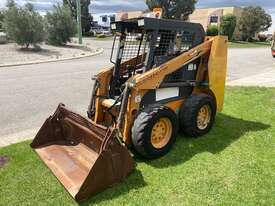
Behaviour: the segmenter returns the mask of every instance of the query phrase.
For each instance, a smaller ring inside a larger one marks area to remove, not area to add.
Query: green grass
[[[106,190],[90,199],[82,205],[163,205],[254,205],[275,205],[275,89],[257,88],[227,88],[226,93],[225,104],[223,113],[217,115],[216,122],[211,132],[206,136],[199,138],[185,138],[179,137],[175,146],[169,154],[157,160],[151,161],[145,161],[138,160],[137,168],[124,182]],[[0,155],[8,155],[12,159],[7,165],[0,169],[0,205],[67,205],[77,205],[30,148],[29,141],[0,149]]]
[[[267,47],[271,47],[271,43],[269,42],[248,42],[240,41],[237,41],[233,42],[229,42],[229,48],[258,48]]]

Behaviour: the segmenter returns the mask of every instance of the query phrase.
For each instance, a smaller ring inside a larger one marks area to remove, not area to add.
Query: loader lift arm
[[[159,67],[153,69],[143,74],[139,75],[138,75],[133,79],[133,83],[134,81],[137,89],[154,89],[159,88],[164,79],[167,75],[172,73],[176,71],[181,67],[208,53],[210,52],[211,47],[213,39],[210,39],[202,44],[197,46],[194,48],[169,61],[165,63]]]

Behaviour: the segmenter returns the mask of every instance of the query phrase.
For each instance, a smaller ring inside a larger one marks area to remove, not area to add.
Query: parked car
[[[7,36],[4,32],[0,32],[0,44],[4,44],[7,43]]]
[[[112,33],[108,30],[102,30],[101,33],[107,35],[111,35]]]
[[[112,36],[112,33],[107,29],[95,27],[92,27],[90,31],[92,37],[93,36],[104,35],[105,37]]]
[[[268,38],[269,37],[265,34],[258,34],[258,37],[259,41],[264,42],[266,42]]]

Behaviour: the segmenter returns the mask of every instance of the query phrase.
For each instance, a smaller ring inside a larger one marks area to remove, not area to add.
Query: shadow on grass
[[[197,154],[204,152],[209,152],[213,154],[218,153],[222,151],[235,141],[244,136],[248,132],[264,130],[268,129],[271,126],[262,123],[240,119],[223,114],[218,114],[216,118],[215,123],[210,133],[202,137],[196,138],[188,138],[178,137],[177,142],[170,153],[163,157],[159,159],[145,162],[155,167],[160,168],[167,167],[183,163],[187,161]]]
[[[135,170],[122,182],[124,183],[119,183],[98,194],[97,195],[92,197],[88,200],[85,202],[78,204],[82,206],[95,205],[103,201],[107,201],[116,198],[116,197],[129,192],[130,190],[134,189],[138,189],[147,185],[143,178],[141,171],[137,170]]]

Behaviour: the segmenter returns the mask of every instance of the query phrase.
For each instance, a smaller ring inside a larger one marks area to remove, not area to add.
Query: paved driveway
[[[227,85],[255,86],[270,86],[275,87],[275,58],[272,58],[270,48],[259,48],[255,49],[230,49],[229,51],[228,66],[228,70]]]
[[[69,107],[78,112],[85,115],[90,96],[92,85],[91,76],[97,73],[100,69],[110,66],[109,58],[112,41],[97,41],[95,46],[102,46],[106,51],[101,55],[94,57],[70,61],[23,66],[4,68],[0,68],[0,146],[6,145],[18,141],[18,139],[32,137],[37,131],[44,121],[54,110],[59,102],[63,102]],[[272,59],[268,49],[232,49],[229,52],[228,81],[241,79],[251,75],[257,75],[275,69],[274,65],[275,59]]]

